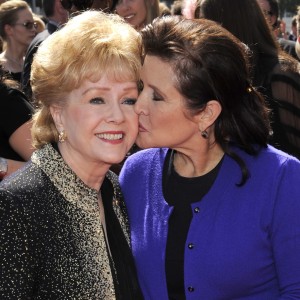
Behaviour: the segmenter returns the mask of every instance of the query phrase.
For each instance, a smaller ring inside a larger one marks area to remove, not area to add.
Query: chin
[[[149,144],[149,141],[147,141],[137,138],[136,143],[137,146],[142,149],[151,148],[152,148],[156,146],[152,143],[150,142]]]
[[[106,162],[105,163],[113,165],[114,164],[118,164],[122,162],[125,158],[125,154],[124,156],[112,157],[106,159],[102,161]]]

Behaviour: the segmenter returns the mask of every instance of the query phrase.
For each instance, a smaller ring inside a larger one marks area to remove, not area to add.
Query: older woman
[[[134,29],[117,16],[109,16],[101,12],[89,11],[76,16],[62,29],[53,34],[39,47],[32,66],[32,78],[33,94],[40,107],[34,118],[33,131],[34,144],[38,150],[32,155],[30,163],[20,172],[2,182],[0,186],[0,211],[1,245],[0,258],[2,269],[1,273],[0,294],[2,299],[141,299],[139,288],[135,279],[135,270],[130,252],[127,220],[116,177],[109,169],[111,165],[122,160],[134,142],[138,131],[137,117],[133,108],[138,95],[137,83],[140,69],[140,37]]]
[[[140,283],[146,299],[198,299],[213,300],[236,299],[300,299],[300,187],[299,183],[300,161],[268,145],[269,124],[267,111],[262,97],[250,84],[244,45],[224,29],[212,21],[202,20],[185,20],[178,17],[164,17],[142,30],[145,57],[141,75],[144,85],[134,108],[139,116],[139,133],[136,144],[143,148],[153,148],[138,152],[127,159],[120,175],[121,186],[127,204],[132,236],[132,245]]]
[[[159,0],[118,0],[115,6],[116,13],[125,19],[125,21],[132,25],[135,29],[140,30],[146,25],[152,22],[155,18],[159,16],[160,13],[159,8]]]
[[[37,33],[37,24],[35,21],[30,7],[26,1],[18,0],[9,0],[0,5],[0,36],[5,44],[3,51],[0,55],[0,64],[7,73],[9,73],[11,78],[17,81],[21,81],[21,74],[23,67],[25,53],[30,43]]]

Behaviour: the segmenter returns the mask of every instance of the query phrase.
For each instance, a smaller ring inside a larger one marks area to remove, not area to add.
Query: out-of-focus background
[[[296,14],[297,10],[297,6],[300,6],[300,0],[279,0],[280,14],[281,19],[286,23],[286,29],[289,33],[291,31],[291,27],[292,17]],[[27,1],[30,5],[35,13],[40,14],[42,14],[42,0],[27,0]],[[174,0],[166,0],[162,2],[164,2],[170,7]],[[48,0],[43,0],[46,1]]]

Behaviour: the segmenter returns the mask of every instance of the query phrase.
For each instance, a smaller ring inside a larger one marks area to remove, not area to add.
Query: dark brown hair
[[[264,103],[263,97],[251,87],[249,80],[249,65],[247,60],[246,47],[229,32],[214,22],[206,20],[190,20],[184,19],[179,16],[168,16],[156,20],[141,31],[145,55],[155,56],[170,64],[176,76],[173,84],[186,100],[186,106],[192,115],[204,109],[207,102],[213,99],[219,101],[222,107],[222,111],[215,123],[215,139],[225,152],[236,160],[242,168],[243,176],[241,183],[244,183],[248,175],[246,166],[238,156],[230,150],[229,144],[234,144],[250,154],[255,155],[260,147],[266,146],[270,128],[268,117],[268,111]]]
[[[272,32],[272,29],[266,19],[259,5],[256,0],[198,0],[198,8],[196,18],[203,18],[217,22],[229,31],[241,41],[248,46],[251,51],[251,65],[254,67],[251,73],[255,86],[263,85],[264,81],[265,81],[266,71],[270,71],[279,60],[283,67],[292,71],[296,71],[298,67],[297,65],[297,61],[287,54],[281,49]]]

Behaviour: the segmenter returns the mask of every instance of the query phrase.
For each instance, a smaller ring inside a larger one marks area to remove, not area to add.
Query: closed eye
[[[164,99],[162,96],[155,92],[153,92],[152,99],[152,100],[157,101],[163,101]]]

